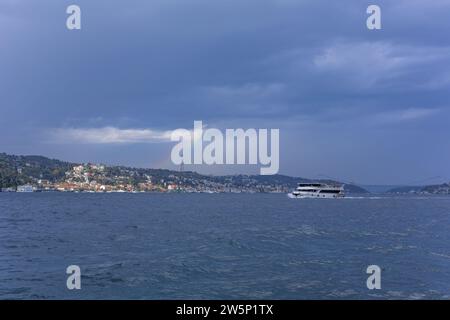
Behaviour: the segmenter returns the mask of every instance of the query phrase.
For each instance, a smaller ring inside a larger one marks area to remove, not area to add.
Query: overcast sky
[[[280,128],[280,174],[316,178],[325,175],[364,184],[408,184],[434,177],[438,180],[450,179],[450,0],[341,1],[295,0],[130,0],[124,1],[0,0],[0,152],[19,154],[36,154],[77,162],[97,162],[159,168],[171,168],[170,151],[174,143],[165,141],[166,132],[178,128],[192,129],[194,120],[201,120],[211,128]],[[77,3],[82,9],[82,30],[70,31],[66,29],[66,7]],[[378,4],[382,10],[382,30],[371,31],[366,28],[366,9],[369,4]],[[256,168],[215,166],[206,168],[189,168],[208,173],[259,172]]]

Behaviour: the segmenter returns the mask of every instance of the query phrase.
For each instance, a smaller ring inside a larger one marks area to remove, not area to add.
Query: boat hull
[[[304,193],[300,192],[302,193],[289,193],[288,196],[289,198],[302,199],[308,198],[321,199],[330,199],[343,198],[346,196],[343,194],[330,194],[310,193]]]

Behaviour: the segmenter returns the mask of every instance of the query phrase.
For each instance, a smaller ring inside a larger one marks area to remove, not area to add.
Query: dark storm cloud
[[[137,134],[129,141],[134,143],[151,132],[157,137],[170,129],[192,126],[193,120],[200,119],[209,124],[225,127],[260,125],[281,128],[285,145],[298,142],[298,134],[302,136],[301,148],[312,155],[299,170],[293,159],[303,159],[301,154],[282,151],[282,173],[309,175],[328,165],[323,158],[331,147],[323,144],[331,136],[336,137],[337,148],[331,155],[336,159],[345,158],[348,144],[363,149],[380,146],[372,157],[387,160],[371,174],[361,171],[356,178],[369,180],[382,175],[393,156],[398,158],[398,164],[410,158],[417,150],[404,143],[414,136],[416,147],[427,149],[425,141],[450,133],[445,120],[449,118],[450,52],[449,23],[450,1],[375,1],[382,9],[382,31],[368,31],[365,25],[367,1],[306,1],[284,0],[208,1],[204,0],[110,1],[0,1],[0,80],[2,149],[23,153],[51,153],[55,156],[71,156],[60,143],[67,138],[68,147],[79,134],[89,141],[89,133],[112,132],[122,137]],[[82,31],[68,31],[65,27],[65,7],[74,3],[80,5],[82,12]],[[348,176],[353,174],[344,160],[339,160],[328,169],[337,175]],[[418,159],[398,175],[403,180],[424,162]],[[436,159],[448,159],[449,153],[441,150],[437,151]],[[133,164],[140,153],[134,148],[128,161]],[[95,159],[103,160],[107,155],[102,147]],[[57,145],[50,144],[52,134],[60,137]],[[399,154],[392,153],[391,144],[399,145]],[[443,167],[444,161],[436,161],[433,167]],[[320,133],[311,134],[311,128],[320,128]],[[428,167],[423,170],[423,175],[432,174]],[[83,148],[76,154],[83,156]]]

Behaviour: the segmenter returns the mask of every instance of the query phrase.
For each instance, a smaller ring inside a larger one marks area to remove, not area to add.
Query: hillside
[[[405,193],[422,194],[450,194],[450,183],[444,183],[442,184],[435,185],[421,186],[406,186],[402,187],[394,188],[388,191],[388,193],[407,194]]]
[[[0,188],[15,188],[20,185],[29,184],[41,187],[43,184],[51,189],[64,188],[81,184],[90,185],[94,183],[111,186],[122,186],[120,188],[158,191],[174,188],[194,191],[245,192],[286,192],[292,190],[300,182],[312,182],[310,179],[291,177],[283,175],[264,176],[260,175],[240,175],[218,176],[204,175],[194,172],[182,172],[160,169],[134,168],[122,166],[104,166],[100,165],[71,163],[39,156],[19,156],[0,153]],[[353,185],[345,185],[345,191],[352,193],[367,193],[366,189]],[[328,180],[313,180],[323,182],[340,184],[339,182]]]

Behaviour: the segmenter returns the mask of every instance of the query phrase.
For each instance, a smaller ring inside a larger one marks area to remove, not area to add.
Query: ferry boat
[[[292,192],[287,195],[291,198],[342,198],[345,196],[344,189],[343,185],[338,186],[329,184],[321,183],[299,183],[296,189]]]

